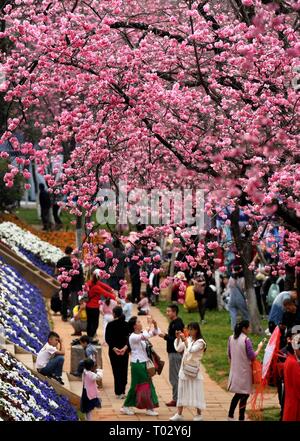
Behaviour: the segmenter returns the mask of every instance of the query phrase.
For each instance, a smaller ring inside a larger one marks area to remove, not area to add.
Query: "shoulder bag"
[[[189,360],[188,359],[189,352],[187,352],[183,360],[183,371],[185,375],[192,378],[196,378],[199,372],[200,368],[200,360],[195,361]],[[191,347],[192,347],[195,342],[193,342]]]

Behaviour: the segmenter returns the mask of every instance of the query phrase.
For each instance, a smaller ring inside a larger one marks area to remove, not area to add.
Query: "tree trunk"
[[[76,248],[80,250],[82,246],[82,237],[83,233],[82,226],[82,215],[76,217]]]
[[[245,286],[247,302],[250,316],[250,321],[252,332],[258,334],[262,334],[263,332],[260,321],[260,317],[257,305],[256,296],[254,286],[254,277],[252,272],[248,268],[252,260],[252,247],[251,234],[245,234],[245,236],[242,236],[239,223],[240,212],[240,208],[237,206],[235,210],[232,213],[230,218],[231,222],[231,228],[236,247],[241,260],[241,264],[243,269],[245,281]]]
[[[221,311],[223,309],[223,305],[221,293],[221,286],[220,273],[217,269],[215,272],[215,280],[217,292],[217,306],[219,311]]]

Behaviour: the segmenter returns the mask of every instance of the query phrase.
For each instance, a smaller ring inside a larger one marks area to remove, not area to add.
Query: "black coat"
[[[39,198],[41,209],[50,209],[51,205],[51,200],[50,196],[48,192],[44,190],[42,190],[41,192],[40,190]]]
[[[129,328],[128,324],[123,317],[112,321],[107,324],[105,336],[105,339],[111,351],[114,347],[121,349],[126,345],[129,345],[128,341],[129,339]]]

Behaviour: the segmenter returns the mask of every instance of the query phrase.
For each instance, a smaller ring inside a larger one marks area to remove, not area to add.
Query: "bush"
[[[5,187],[4,176],[8,171],[8,167],[9,161],[2,159],[0,159],[0,211],[5,211],[5,210],[9,211],[13,210],[17,206],[21,199],[24,193],[24,178],[20,175],[16,175],[14,185],[12,188]]]

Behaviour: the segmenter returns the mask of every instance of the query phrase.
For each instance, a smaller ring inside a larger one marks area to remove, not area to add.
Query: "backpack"
[[[278,283],[280,282],[281,278],[281,277],[277,279],[276,283],[271,284],[271,285],[268,291],[267,298],[267,302],[270,307],[273,303],[275,299],[280,292],[280,288]]]

